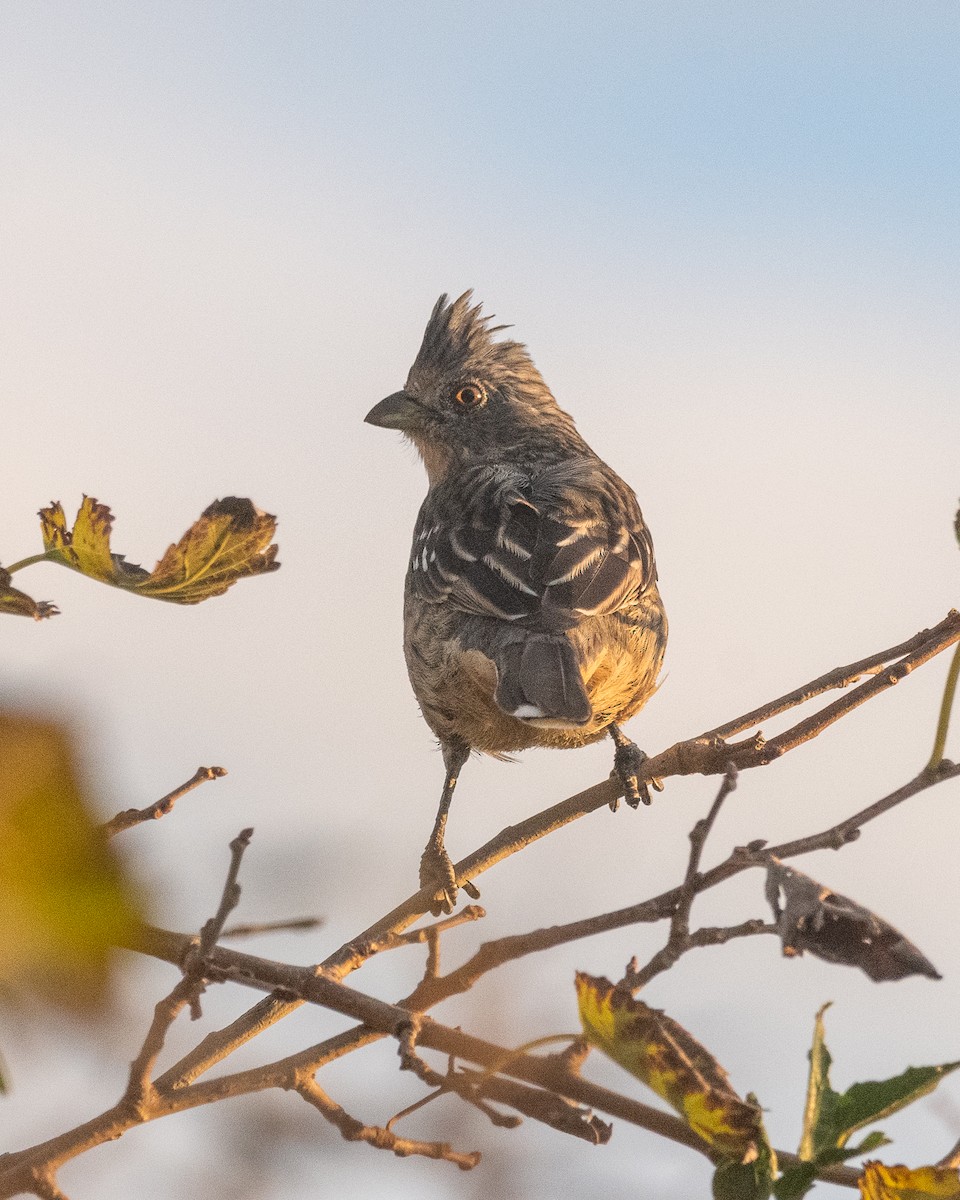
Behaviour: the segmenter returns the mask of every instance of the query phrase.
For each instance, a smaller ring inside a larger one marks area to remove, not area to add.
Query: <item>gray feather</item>
[[[495,698],[497,705],[506,712],[520,718],[568,722],[575,725],[585,724],[592,716],[592,708],[586,692],[574,650],[567,638],[532,635],[521,642],[508,643],[497,655],[498,683]]]

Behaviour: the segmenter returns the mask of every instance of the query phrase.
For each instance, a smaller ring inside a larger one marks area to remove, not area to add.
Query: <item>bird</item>
[[[620,729],[656,691],[669,628],[658,588],[653,543],[633,490],[583,441],[570,415],[560,408],[523,343],[496,337],[511,326],[493,325],[469,290],[451,302],[444,293],[435,304],[404,386],[375,405],[364,419],[371,425],[402,432],[418,450],[427,471],[428,491],[417,518],[404,588],[404,652],[411,684],[423,717],[440,744],[446,774],[434,827],[420,862],[420,888],[431,888],[431,913],[453,912],[458,892],[457,874],[444,845],[447,817],[460,772],[473,751],[501,758],[530,747],[576,748],[610,736],[615,744],[614,769],[631,806],[651,800],[638,771],[646,756]],[[459,885],[474,899],[480,894],[467,879]]]

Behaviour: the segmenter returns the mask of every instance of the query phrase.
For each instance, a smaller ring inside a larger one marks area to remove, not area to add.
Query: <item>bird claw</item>
[[[663,791],[663,783],[661,779],[639,780],[639,773],[648,756],[632,741],[627,740],[616,746],[614,770],[611,774],[619,779],[624,788],[625,793],[624,798],[630,807],[636,809],[641,803],[648,806],[652,803],[650,787],[657,791]],[[611,811],[617,812],[620,797],[615,797],[610,803]]]
[[[431,841],[424,851],[420,863],[420,884],[422,888],[435,888],[436,892],[430,905],[432,916],[449,915],[455,910],[458,888],[454,866],[445,849]],[[465,880],[461,886],[471,899],[479,899],[480,895],[479,891],[471,881]]]

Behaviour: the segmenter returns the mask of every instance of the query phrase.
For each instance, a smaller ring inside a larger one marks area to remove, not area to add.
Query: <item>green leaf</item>
[[[785,1169],[782,1175],[775,1183],[773,1189],[773,1195],[779,1200],[798,1200],[810,1191],[816,1179],[817,1169],[817,1164],[811,1162],[795,1163]]]
[[[755,1143],[755,1156],[751,1160],[749,1154],[745,1161],[726,1160],[718,1165],[713,1177],[712,1190],[714,1200],[767,1200],[773,1193],[773,1178],[776,1171],[776,1156],[769,1142],[765,1129],[760,1120]],[[748,1102],[757,1103],[754,1095],[747,1095]]]
[[[933,1066],[909,1068],[899,1075],[880,1081],[871,1081],[854,1084],[836,1101],[834,1120],[838,1146],[842,1146],[853,1132],[902,1109],[935,1089],[941,1080],[960,1066],[960,1061]]]
[[[55,605],[44,601],[37,602],[23,592],[12,587],[10,582],[12,577],[9,571],[0,566],[0,613],[5,613],[32,617],[36,620],[42,620],[58,614],[58,610]]]
[[[832,1088],[829,1076],[832,1060],[826,1045],[823,1016],[829,1005],[825,1005],[816,1015],[813,1042],[809,1055],[810,1067],[802,1136],[798,1152],[800,1158],[813,1164],[828,1165],[874,1150],[889,1140],[879,1131],[869,1134],[855,1149],[847,1145],[850,1136],[856,1131],[901,1109],[933,1090],[942,1078],[960,1066],[960,1062],[920,1068],[910,1068],[901,1074],[886,1080],[856,1083],[840,1095]]]
[[[715,1171],[712,1183],[712,1194],[715,1200],[766,1200],[774,1194],[769,1165],[756,1161],[746,1164],[729,1161],[721,1163]]]
[[[72,529],[68,529],[62,505],[57,502],[40,511],[42,537],[47,558],[98,580],[120,588],[177,604],[194,604],[223,593],[239,579],[277,570],[276,545],[271,543],[276,529],[276,518],[257,509],[249,499],[230,497],[213,502],[175,545],[171,545],[151,573],[109,549],[113,517],[108,507],[85,495]]]
[[[832,1149],[835,1145],[833,1138],[834,1123],[833,1118],[837,1095],[830,1086],[829,1074],[832,1059],[825,1042],[824,1014],[830,1005],[826,1004],[816,1013],[813,1043],[808,1055],[810,1066],[801,1140],[798,1150],[799,1158],[813,1163],[824,1149]]]
[[[37,992],[59,1004],[82,1011],[98,1004],[106,997],[111,947],[130,939],[139,925],[138,904],[116,861],[91,816],[79,784],[72,750],[64,730],[58,724],[27,715],[0,712],[0,930],[0,986],[18,992]]]

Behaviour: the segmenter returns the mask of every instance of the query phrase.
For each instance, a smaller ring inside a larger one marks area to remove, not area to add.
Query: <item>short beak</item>
[[[399,391],[387,397],[374,406],[364,419],[366,423],[389,429],[406,430],[418,422],[422,412],[421,406],[405,391]]]

